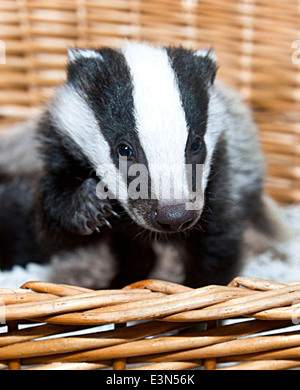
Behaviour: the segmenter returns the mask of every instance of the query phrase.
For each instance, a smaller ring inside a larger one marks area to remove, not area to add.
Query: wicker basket
[[[300,199],[300,69],[298,49],[300,45],[300,9],[298,0],[173,0],[0,0],[0,125],[4,132],[11,123],[35,116],[65,76],[66,46],[94,47],[121,44],[125,38],[138,41],[145,40],[155,44],[179,44],[194,48],[215,48],[219,61],[219,78],[240,92],[251,107],[259,127],[262,145],[268,160],[267,190],[272,197],[282,203],[298,203]],[[230,369],[280,369],[300,366],[300,337],[299,332],[285,328],[298,322],[300,295],[300,283],[282,284],[253,279],[238,278],[228,287],[212,286],[194,290],[167,282],[149,281],[140,282],[122,290],[94,291],[77,287],[34,282],[27,283],[22,289],[10,290],[0,289],[0,318],[8,322],[8,332],[0,336],[0,368],[21,369],[96,369],[110,367],[117,369],[184,369],[197,367],[226,369],[223,363],[235,363]],[[187,329],[191,323],[206,322],[209,329],[194,333]],[[92,328],[104,324],[115,324],[115,329],[107,331]],[[237,317],[242,319],[230,325],[217,321]],[[18,329],[18,324],[39,323],[31,328]],[[275,329],[277,334],[267,335],[260,334]],[[77,335],[78,329],[89,334]]]
[[[300,282],[282,284],[254,278],[236,278],[227,286],[211,286],[195,289],[172,283],[155,280],[147,280],[135,283],[121,290],[89,290],[78,287],[38,282],[29,282],[17,290],[0,289],[0,317],[7,322],[9,332],[0,337],[0,368],[42,370],[58,369],[93,370],[105,368],[143,370],[165,369],[174,370],[195,368],[216,369],[286,369],[300,366],[300,336],[298,328],[300,313]],[[205,321],[208,329],[200,331],[185,329]],[[39,324],[18,331],[18,325],[30,322]],[[115,330],[101,330],[98,325],[115,324]],[[235,322],[228,324],[218,321],[235,317]],[[135,324],[125,325],[133,320]],[[276,330],[271,334],[261,334]]]

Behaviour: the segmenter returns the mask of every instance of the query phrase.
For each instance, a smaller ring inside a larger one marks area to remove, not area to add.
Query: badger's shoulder
[[[219,82],[216,82],[211,90],[207,132],[207,139],[209,143],[211,138],[215,137],[215,147],[210,164],[211,169],[208,181],[208,193],[213,194],[216,199],[223,199],[223,205],[227,211],[238,218],[244,218],[243,214],[254,209],[261,210],[261,198],[264,191],[265,159],[260,146],[258,129],[253,119],[251,110],[243,101],[239,94],[230,88]]]
[[[227,112],[235,117],[239,116],[244,117],[252,117],[251,111],[249,107],[245,103],[241,95],[234,88],[230,87],[221,81],[217,79],[214,84],[214,91],[226,107],[227,108]]]
[[[31,119],[33,120],[24,121],[16,124],[6,129],[0,137],[0,174],[3,175],[12,177],[17,176],[30,176],[35,175],[41,172],[43,168],[43,163],[38,151],[39,147],[39,141],[36,136],[38,123],[38,119]]]
[[[230,159],[232,170],[243,174],[247,173],[248,179],[251,180],[249,176],[258,177],[263,177],[265,166],[265,162],[260,143],[258,128],[253,118],[253,114],[249,106],[243,100],[240,94],[233,89],[226,86],[222,82],[218,81],[214,86],[211,94],[210,117],[212,122],[210,126],[214,126],[217,121],[222,129],[222,137],[226,145],[226,150],[229,161]]]

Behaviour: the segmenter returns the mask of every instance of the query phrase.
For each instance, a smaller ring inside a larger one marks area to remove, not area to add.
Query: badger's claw
[[[113,209],[108,199],[99,199],[96,193],[97,180],[90,178],[83,182],[74,195],[73,201],[75,206],[73,217],[71,223],[70,230],[75,233],[82,235],[89,235],[95,232],[100,233],[100,227],[105,226],[111,227],[111,223],[106,219],[111,216],[119,216]]]
[[[118,218],[120,218],[120,215],[111,208],[111,206],[107,207],[106,205],[105,209],[112,215]]]

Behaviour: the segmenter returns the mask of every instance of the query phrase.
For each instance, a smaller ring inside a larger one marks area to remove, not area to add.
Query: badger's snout
[[[193,210],[187,210],[185,202],[179,204],[165,205],[156,209],[152,211],[151,216],[151,221],[153,225],[157,230],[165,232],[176,232],[184,230],[190,228],[195,222],[198,217],[198,213]]]

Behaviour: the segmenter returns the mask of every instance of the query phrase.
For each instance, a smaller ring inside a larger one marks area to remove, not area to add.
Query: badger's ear
[[[205,49],[200,49],[194,52],[195,56],[200,57],[207,57],[212,61],[215,63],[219,60],[218,59],[216,55],[214,50],[212,49],[207,50]]]
[[[102,57],[100,53],[96,50],[90,49],[86,49],[72,48],[68,47],[68,57],[70,62],[74,62],[79,59],[85,58],[89,59],[94,58],[98,59],[102,59]]]
[[[202,49],[200,49],[194,52],[194,56],[199,59],[199,66],[201,66],[201,69],[207,79],[208,81],[209,79],[210,84],[213,84],[216,75],[217,69],[217,64],[216,66],[217,58],[217,57],[213,49],[208,50]]]

